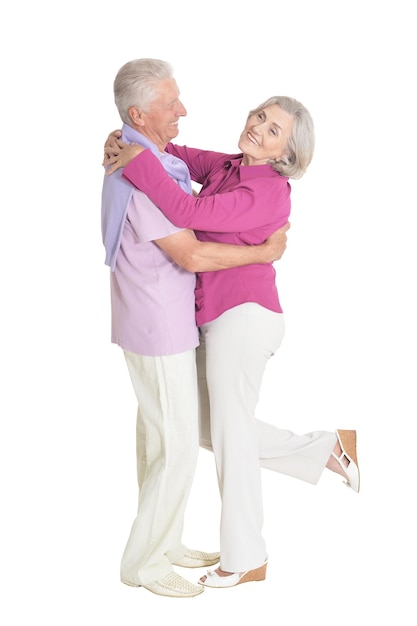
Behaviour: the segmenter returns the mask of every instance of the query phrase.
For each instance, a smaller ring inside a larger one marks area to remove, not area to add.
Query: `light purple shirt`
[[[111,275],[112,342],[117,344],[125,350],[138,354],[152,356],[170,355],[193,349],[199,344],[198,333],[195,318],[195,274],[185,270],[172,261],[152,240],[168,236],[181,230],[172,224],[146,195],[134,189],[128,208],[115,268]]]
[[[111,267],[111,340],[125,350],[145,356],[158,356],[175,354],[194,349],[198,344],[198,334],[195,318],[195,274],[188,272],[176,264],[153,241],[183,230],[172,224],[149,198],[122,178],[123,169],[104,177],[101,213],[102,235],[106,253],[105,263]],[[122,124],[122,139],[126,142],[136,142],[150,150],[176,185],[188,194],[193,193],[188,168],[182,160],[165,152],[161,153],[155,144],[128,125]]]

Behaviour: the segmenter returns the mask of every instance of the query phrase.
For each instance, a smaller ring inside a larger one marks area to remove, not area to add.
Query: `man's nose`
[[[187,111],[185,107],[181,101],[179,103],[178,111],[178,115],[181,116],[185,116],[187,115]]]

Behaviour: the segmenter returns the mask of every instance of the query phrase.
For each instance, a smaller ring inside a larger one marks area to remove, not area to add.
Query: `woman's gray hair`
[[[293,98],[282,96],[276,96],[270,98],[249,113],[249,117],[258,112],[271,105],[277,105],[284,111],[293,117],[293,122],[292,131],[287,143],[287,149],[288,153],[285,160],[275,161],[269,161],[273,168],[281,174],[290,178],[296,179],[301,178],[306,171],[313,157],[315,138],[313,121],[309,112],[300,102]]]
[[[125,124],[132,124],[128,111],[130,107],[135,106],[145,112],[148,112],[151,104],[158,96],[157,88],[159,82],[165,80],[173,78],[173,67],[167,62],[156,59],[145,58],[133,60],[120,67],[113,84],[115,102],[122,120]]]

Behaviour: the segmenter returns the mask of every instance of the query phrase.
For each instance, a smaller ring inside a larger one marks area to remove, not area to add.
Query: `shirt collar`
[[[284,179],[288,180],[288,177],[282,175],[278,172],[272,168],[270,164],[247,166],[241,166],[242,158],[242,154],[237,155],[233,155],[229,161],[227,166],[238,169],[238,174],[241,180],[248,180],[259,177],[266,178],[271,178],[277,175]]]

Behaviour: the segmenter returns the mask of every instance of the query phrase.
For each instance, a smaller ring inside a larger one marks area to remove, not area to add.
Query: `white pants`
[[[183,530],[185,508],[195,472],[199,446],[198,439],[198,400],[195,349],[181,354],[161,357],[148,357],[125,352],[125,357],[138,402],[137,419],[137,467],[139,490],[138,509],[121,562],[121,577],[123,581],[136,585],[144,584],[161,578],[172,571],[172,562],[185,554],[185,548],[181,541]]]
[[[300,436],[256,419],[255,410],[267,361],[279,347],[284,334],[284,320],[282,315],[270,311],[254,303],[247,303],[229,310],[213,321],[202,326],[200,330],[200,346],[197,351],[200,403],[200,445],[214,452],[222,505],[220,533],[221,566],[224,571],[240,572],[261,566],[267,555],[265,543],[262,536],[263,516],[261,481],[261,466],[316,484],[327,463],[336,442],[336,433],[319,431]]]

